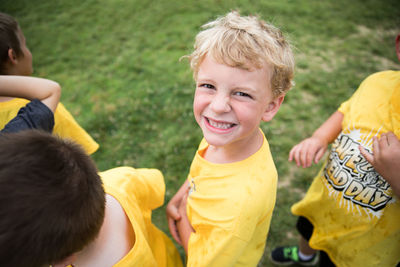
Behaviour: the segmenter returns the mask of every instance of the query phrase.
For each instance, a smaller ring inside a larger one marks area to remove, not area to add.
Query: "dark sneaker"
[[[318,261],[318,253],[315,254],[310,260],[306,261],[301,260],[298,255],[298,246],[292,246],[288,247],[279,247],[274,249],[271,253],[271,260],[274,264],[279,265],[288,265],[296,263],[302,266],[311,266],[315,265]]]

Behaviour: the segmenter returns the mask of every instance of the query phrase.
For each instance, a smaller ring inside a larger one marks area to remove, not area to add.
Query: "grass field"
[[[194,38],[202,24],[233,9],[238,9],[243,14],[257,14],[282,29],[295,46],[296,66],[295,87],[289,92],[281,109],[272,122],[261,125],[269,140],[279,175],[279,188],[265,255],[259,265],[270,266],[267,254],[275,245],[296,243],[295,219],[290,213],[290,206],[302,197],[320,166],[302,170],[286,160],[290,148],[302,139],[310,135],[358,86],[367,75],[377,71],[389,69],[400,69],[394,50],[394,38],[400,31],[400,2],[396,0],[331,0],[327,1],[311,0],[300,1],[288,0],[233,1],[225,0],[150,1],[140,0],[64,0],[0,0],[0,10],[17,17],[34,57],[34,75],[59,81],[63,88],[62,101],[85,129],[97,140],[101,147],[93,156],[100,170],[122,165],[159,168],[164,173],[166,184],[166,204],[185,179],[194,153],[201,138],[201,133],[194,120],[192,113],[192,101],[194,85],[187,61],[179,61],[181,56],[190,53]],[[165,206],[154,213],[154,223],[167,232]]]

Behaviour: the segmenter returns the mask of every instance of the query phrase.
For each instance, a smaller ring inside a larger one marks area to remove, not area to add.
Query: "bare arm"
[[[343,113],[336,111],[314,132],[312,136],[302,141],[298,144],[292,148],[289,154],[289,161],[295,160],[297,165],[303,167],[303,168],[311,166],[312,162],[318,163],[326,151],[329,144],[334,141],[342,129]]]
[[[181,216],[181,218],[177,223],[177,229],[179,233],[181,244],[183,247],[187,256],[188,250],[188,243],[190,235],[194,230],[191,225],[187,216],[186,210],[187,200],[188,194],[187,196],[187,192],[183,197],[181,202],[180,203],[179,208],[179,212]]]
[[[41,78],[30,77],[24,76],[4,75],[0,75],[0,96],[6,96],[23,98],[31,100],[36,99],[40,100],[44,104],[54,113],[59,101],[61,94],[61,88],[59,84],[53,81]]]
[[[169,229],[172,236],[176,241],[178,244],[182,245],[181,239],[177,228],[177,223],[181,218],[181,216],[179,212],[179,208],[182,200],[184,196],[187,192],[189,185],[189,183],[187,179],[185,182],[178,191],[169,202],[166,208],[167,217]]]
[[[391,132],[387,133],[383,133],[379,140],[377,137],[373,137],[373,154],[371,154],[367,151],[361,146],[359,148],[361,153],[366,159],[385,180],[390,184],[393,191],[400,198],[400,140]]]

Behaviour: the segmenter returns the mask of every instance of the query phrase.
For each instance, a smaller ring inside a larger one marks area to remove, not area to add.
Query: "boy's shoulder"
[[[390,83],[388,84],[395,83],[400,83],[400,71],[386,70],[384,71],[382,71],[374,73],[365,78],[362,84],[369,83],[377,83],[375,82],[384,83]]]
[[[136,169],[131,167],[119,167],[100,172],[99,174],[103,182],[106,193],[108,193],[114,196],[124,196],[124,197],[140,204],[141,208],[146,209],[154,209],[162,205],[164,201],[165,185],[163,175],[158,169],[152,169],[140,168]]]
[[[374,106],[387,105],[389,100],[396,91],[400,89],[400,71],[390,71],[383,71],[371,74],[363,80],[358,88],[347,102],[350,102],[354,104],[360,103],[371,107]]]

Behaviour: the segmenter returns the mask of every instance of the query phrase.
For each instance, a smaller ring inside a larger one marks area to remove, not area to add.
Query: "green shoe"
[[[310,260],[304,261],[299,258],[298,253],[298,246],[289,246],[287,247],[280,247],[276,248],[271,252],[271,256],[270,258],[273,263],[277,265],[288,265],[296,263],[302,266],[312,266],[318,263],[318,253],[315,254]]]

